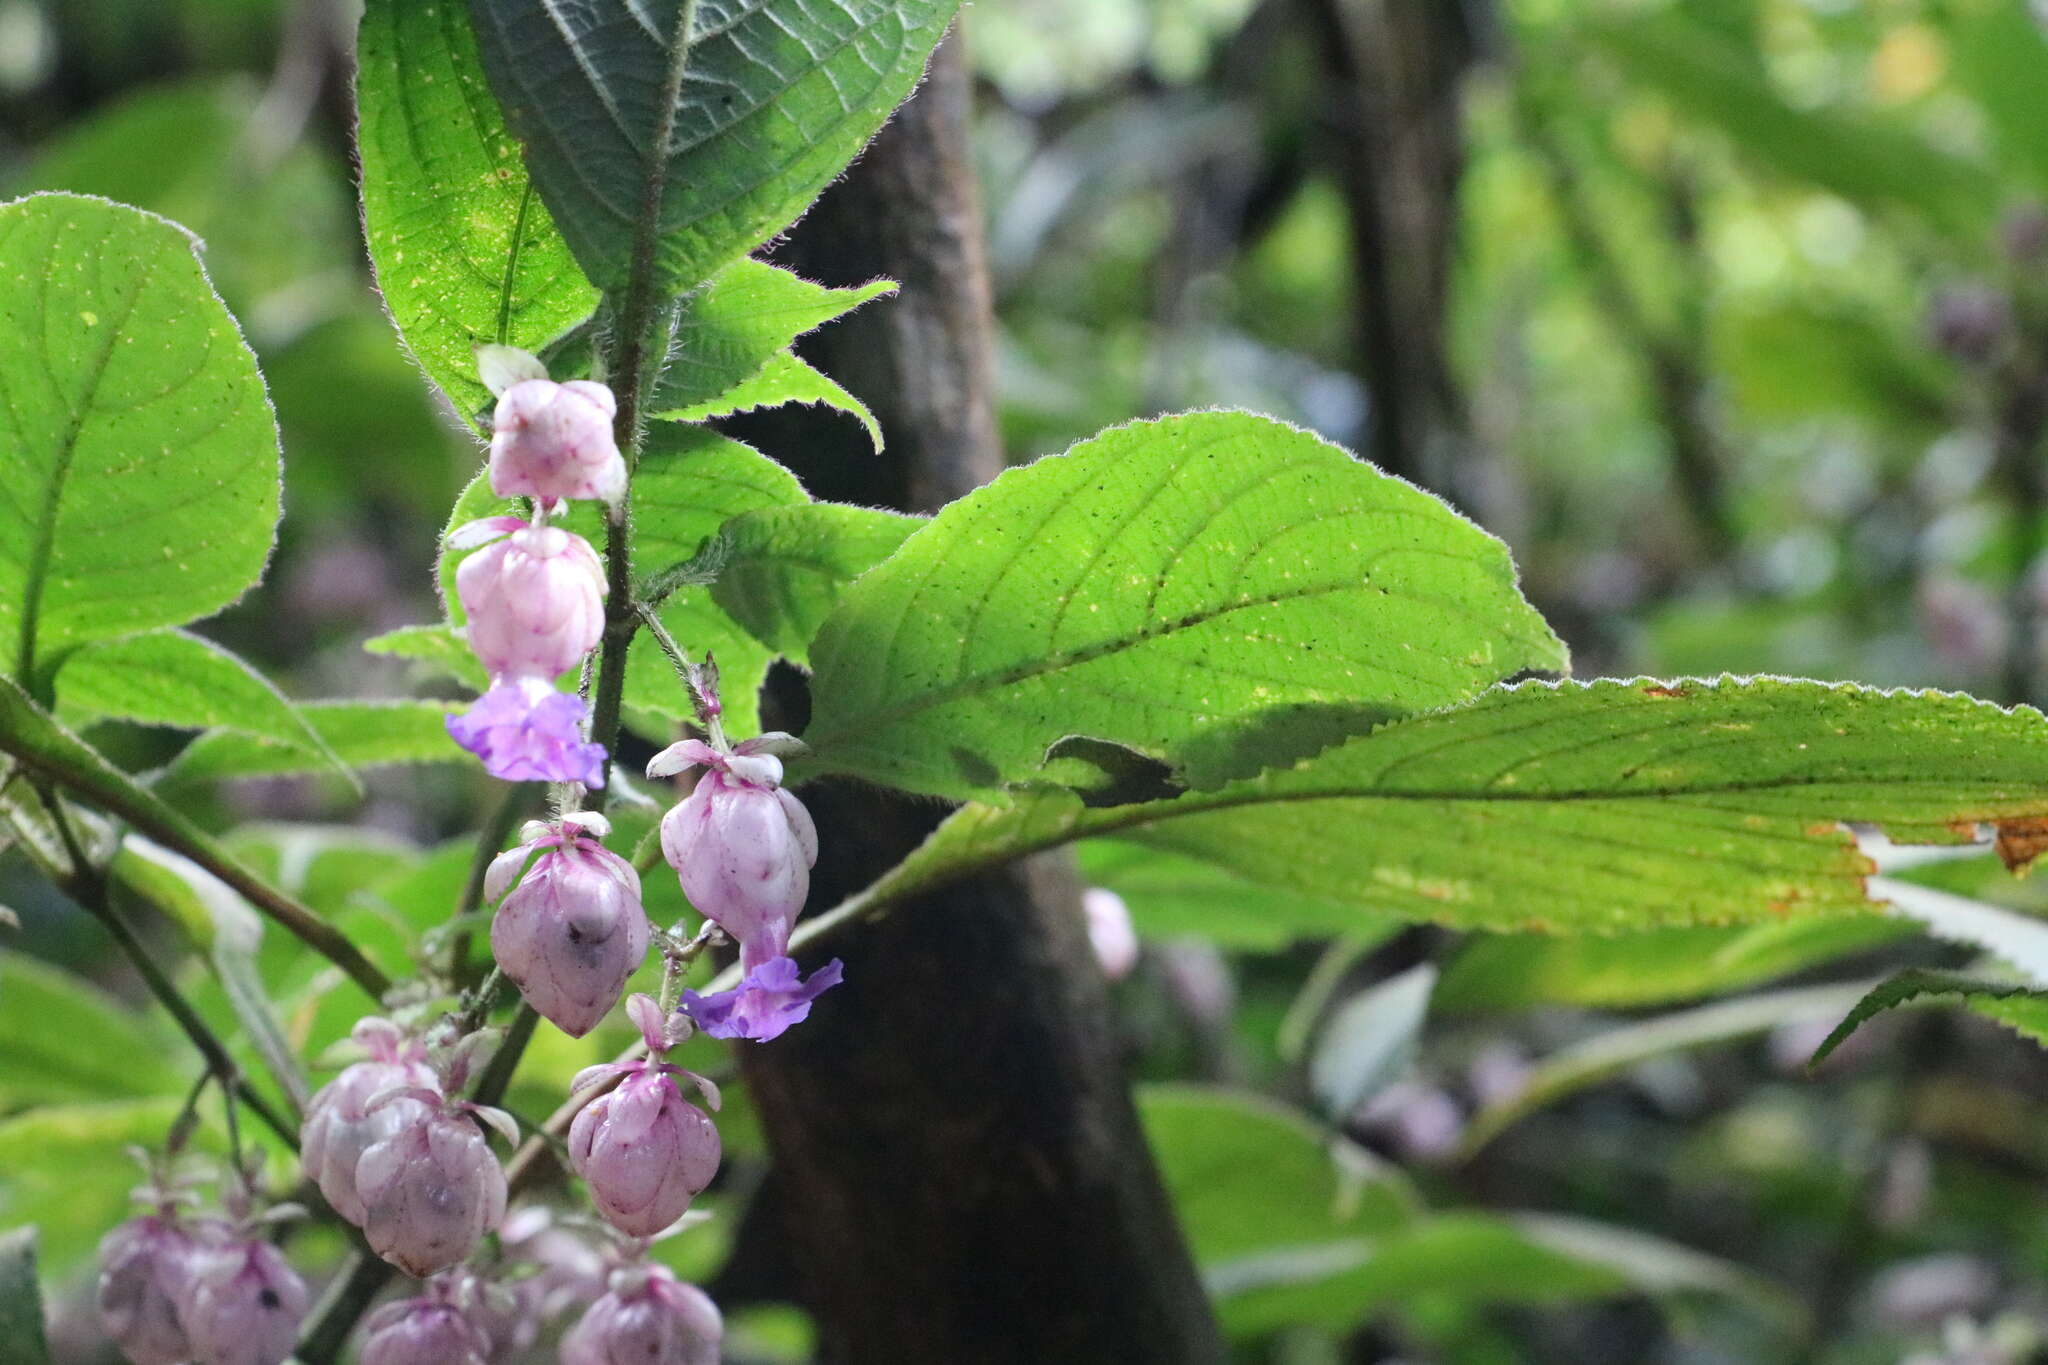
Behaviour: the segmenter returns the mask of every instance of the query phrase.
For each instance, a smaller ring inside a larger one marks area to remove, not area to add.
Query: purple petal
[[[776,1038],[809,1015],[812,1002],[823,992],[843,980],[843,963],[836,958],[812,974],[808,980],[800,980],[795,960],[780,956],[756,968],[735,989],[705,997],[685,989],[682,1008],[704,1032],[716,1038],[741,1038],[763,1042]]]
[[[447,729],[457,743],[480,758],[489,774],[502,780],[579,782],[588,787],[602,787],[605,752],[601,745],[583,742],[581,727],[588,713],[582,699],[541,684],[530,685],[510,679],[493,686],[464,715],[447,717]]]

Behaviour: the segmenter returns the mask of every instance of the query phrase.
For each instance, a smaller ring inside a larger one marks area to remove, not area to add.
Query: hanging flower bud
[[[572,1037],[582,1037],[595,1027],[618,1001],[627,980],[645,959],[652,931],[641,904],[639,876],[630,863],[597,842],[610,828],[600,814],[571,815],[556,825],[529,824],[520,845],[498,856],[484,880],[487,899],[503,898],[492,925],[491,942],[495,959],[535,1009]],[[541,855],[509,894],[505,891],[535,851]]]
[[[447,730],[460,746],[477,756],[491,775],[505,781],[577,782],[592,788],[603,786],[606,751],[602,745],[585,742],[582,729],[589,712],[580,697],[556,690],[550,683],[536,678],[500,680],[464,714],[447,718]]]
[[[389,1304],[368,1318],[358,1365],[489,1365],[492,1345],[487,1334],[468,1317],[447,1286],[437,1279],[422,1296]]]
[[[594,1203],[609,1223],[631,1236],[653,1237],[676,1222],[717,1173],[721,1155],[720,1137],[708,1116],[684,1099],[674,1077],[685,1077],[694,1082],[714,1110],[719,1107],[718,1090],[706,1079],[662,1060],[668,1044],[660,1007],[647,995],[635,994],[626,1005],[650,1050],[647,1059],[591,1067],[578,1075],[572,1089],[582,1089],[613,1077],[622,1077],[617,1087],[591,1101],[575,1118],[568,1137],[571,1165],[588,1185]]]
[[[547,503],[565,499],[593,499],[616,503],[626,492],[627,470],[612,433],[617,401],[608,386],[586,380],[557,384],[542,377],[515,383],[501,394],[495,411],[489,470],[491,490],[503,497],[530,496]]]
[[[619,1270],[612,1274],[609,1292],[595,1302],[561,1342],[561,1365],[719,1365],[723,1323],[716,1305],[701,1290],[680,1281],[664,1267],[649,1264]]]
[[[301,1133],[301,1160],[306,1176],[317,1184],[330,1206],[347,1221],[360,1226],[365,1212],[355,1184],[357,1164],[366,1148],[425,1116],[426,1109],[416,1101],[399,1099],[372,1110],[372,1102],[394,1090],[437,1086],[422,1043],[408,1039],[396,1025],[382,1018],[365,1018],[352,1029],[352,1037],[369,1055],[367,1060],[350,1065],[310,1099]]]
[[[189,1293],[181,1312],[196,1365],[279,1365],[292,1354],[309,1299],[305,1283],[271,1242],[239,1236],[204,1249],[194,1258]]]
[[[739,942],[743,969],[750,971],[785,953],[791,924],[803,907],[817,850],[815,825],[799,800],[780,786],[783,770],[778,754],[801,746],[789,736],[777,732],[742,742],[729,752],[694,739],[669,746],[647,765],[649,778],[678,774],[697,766],[707,769],[692,792],[665,815],[661,824],[662,848],[693,906]]]
[[[362,1226],[373,1251],[419,1279],[464,1260],[503,1217],[508,1189],[503,1171],[472,1115],[516,1137],[509,1115],[465,1102],[452,1102],[439,1092],[416,1088],[385,1097],[379,1105],[414,1100],[426,1107],[425,1115],[366,1149],[358,1165],[355,1183],[366,1212]]]
[[[493,517],[461,527],[448,538],[451,549],[484,546],[463,560],[456,572],[457,595],[467,616],[469,645],[492,678],[553,678],[577,665],[599,643],[604,626],[603,600],[607,591],[602,564],[587,540],[559,527],[530,525],[514,517]]]
[[[194,1354],[179,1310],[188,1298],[194,1258],[202,1250],[194,1227],[167,1210],[162,1215],[137,1217],[116,1227],[100,1242],[97,1304],[102,1327],[133,1365],[180,1365]]]

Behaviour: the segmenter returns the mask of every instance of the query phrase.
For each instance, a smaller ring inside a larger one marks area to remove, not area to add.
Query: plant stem
[[[337,1359],[353,1326],[394,1272],[391,1266],[376,1256],[357,1250],[315,1309],[302,1336],[295,1356],[301,1365],[329,1365]]]
[[[475,1103],[482,1105],[495,1105],[504,1097],[519,1061],[536,1028],[539,1016],[532,1006],[522,1000],[504,1039],[481,1076],[472,1097]]]
[[[40,788],[39,793],[71,863],[71,874],[55,877],[70,896],[104,926],[130,960],[154,996],[179,1025],[232,1102],[238,1098],[295,1151],[297,1146],[296,1126],[249,1085],[223,1043],[151,956],[146,946],[113,904],[110,885],[104,873],[92,862],[52,789]]]

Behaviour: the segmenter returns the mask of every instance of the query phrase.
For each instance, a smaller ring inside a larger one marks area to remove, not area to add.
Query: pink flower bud
[[[1127,977],[1137,963],[1140,946],[1127,904],[1116,892],[1092,886],[1083,892],[1082,907],[1092,948],[1106,976],[1113,981]]]
[[[502,393],[495,411],[489,470],[492,490],[502,497],[529,496],[548,502],[566,499],[595,499],[616,503],[625,493],[628,473],[612,433],[617,400],[607,386],[587,380],[558,384],[545,379],[529,379],[512,385]]]
[[[386,1305],[367,1320],[358,1365],[488,1365],[491,1354],[489,1338],[447,1295],[430,1291],[427,1295]]]
[[[648,776],[657,778],[701,766],[708,769],[690,795],[665,814],[661,826],[662,849],[693,906],[739,941],[743,969],[750,971],[785,954],[792,922],[800,912],[808,894],[809,870],[818,856],[815,826],[803,805],[780,785],[784,769],[774,750],[796,742],[783,735],[765,735],[724,752],[692,739],[670,746],[648,764]]]
[[[352,1037],[370,1054],[368,1060],[350,1065],[310,1099],[301,1133],[301,1160],[306,1176],[317,1184],[330,1206],[347,1221],[361,1225],[365,1212],[356,1188],[356,1167],[365,1149],[425,1116],[426,1108],[415,1100],[398,1099],[372,1110],[371,1103],[395,1089],[436,1087],[423,1044],[405,1038],[397,1026],[382,1018],[367,1018],[356,1024]]]
[[[535,678],[550,680],[575,666],[599,643],[604,627],[605,578],[599,557],[584,538],[558,527],[522,524],[511,518],[492,518],[460,528],[449,540],[457,548],[503,534],[463,560],[456,573],[457,594],[468,619],[468,638],[472,649],[492,679]]]
[[[603,847],[594,836],[609,831],[601,817],[582,816],[553,827],[529,826],[527,841],[495,859],[486,877],[486,896],[505,895],[491,927],[491,945],[498,963],[519,987],[528,1003],[572,1037],[582,1037],[595,1027],[618,1001],[627,980],[645,959],[652,932],[641,904],[639,877],[629,862]],[[508,896],[503,890],[535,851],[541,855]]]
[[[717,1091],[707,1080],[660,1060],[667,1043],[658,1006],[645,995],[636,995],[628,1005],[650,1046],[649,1058],[588,1069],[576,1079],[583,1086],[609,1075],[624,1077],[615,1089],[593,1100],[578,1113],[569,1132],[571,1165],[586,1182],[598,1210],[613,1226],[635,1237],[653,1237],[677,1221],[716,1174],[721,1156],[720,1136],[708,1116],[685,1100],[673,1076],[684,1076],[696,1083],[714,1109],[718,1107]]]
[[[190,1291],[182,1312],[196,1365],[279,1365],[292,1354],[308,1304],[307,1286],[276,1247],[265,1240],[237,1238],[203,1250],[194,1258]]]
[[[561,1342],[561,1365],[718,1365],[723,1331],[722,1319],[714,1303],[701,1290],[681,1282],[663,1266],[645,1265],[614,1272],[609,1292],[595,1302]]]
[[[605,747],[584,741],[582,727],[589,710],[579,697],[556,690],[549,682],[528,678],[502,680],[485,693],[465,715],[447,717],[446,728],[459,745],[477,756],[491,775],[505,781],[574,781],[593,788],[604,785]]]
[[[179,1365],[194,1354],[179,1312],[188,1296],[194,1256],[199,1252],[190,1226],[172,1217],[143,1216],[118,1225],[101,1241],[97,1301],[102,1327],[133,1365]]]
[[[413,1091],[385,1100],[388,1104],[414,1098],[426,1106],[426,1114],[364,1151],[357,1168],[356,1186],[365,1208],[363,1229],[373,1250],[409,1274],[421,1278],[464,1260],[503,1217],[507,1194],[506,1177],[467,1107],[428,1091]]]

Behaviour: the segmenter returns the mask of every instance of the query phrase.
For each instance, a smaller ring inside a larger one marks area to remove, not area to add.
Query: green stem
[[[504,1039],[480,1078],[472,1098],[476,1104],[495,1106],[506,1094],[519,1061],[535,1030],[539,1016],[532,1006],[522,1000]]]
[[[392,1267],[379,1258],[358,1249],[316,1307],[303,1334],[295,1358],[303,1365],[331,1365],[340,1355],[344,1345],[357,1320],[394,1273]]]

